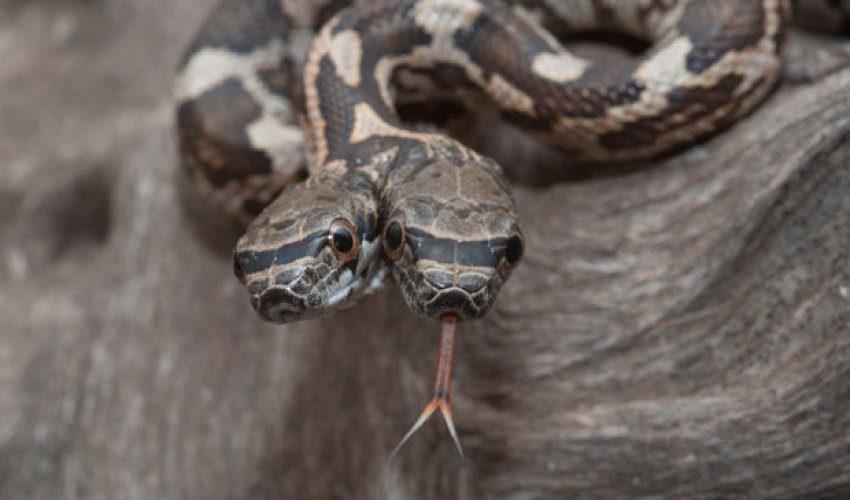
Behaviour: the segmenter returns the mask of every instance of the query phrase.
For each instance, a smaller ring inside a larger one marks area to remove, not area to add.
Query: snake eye
[[[386,255],[393,261],[397,260],[401,257],[405,238],[405,230],[403,225],[399,220],[395,219],[385,226],[383,237],[383,244]]]
[[[341,261],[346,262],[355,258],[359,250],[360,242],[355,228],[353,224],[345,219],[340,218],[333,221],[329,229],[329,242],[335,256]]]
[[[507,264],[511,269],[515,267],[518,264],[522,257],[524,252],[524,240],[522,235],[518,230],[507,240],[504,257]]]

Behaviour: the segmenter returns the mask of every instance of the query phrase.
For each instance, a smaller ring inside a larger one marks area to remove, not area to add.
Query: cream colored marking
[[[362,56],[362,47],[360,36],[352,30],[346,30],[336,35],[331,39],[330,46],[330,55],[336,69],[337,73],[348,86],[357,86],[360,82],[360,67]]]
[[[491,277],[493,273],[493,268],[486,266],[480,266],[466,265],[460,266],[455,262],[452,266],[452,274],[459,275],[457,274],[477,273],[487,278]],[[444,263],[430,259],[424,259],[420,257],[417,261],[416,268],[420,270],[439,269],[445,269]],[[458,235],[450,232],[444,235],[432,231],[430,233],[437,237],[443,237],[451,239],[456,239]],[[463,241],[475,241],[475,239],[471,239]]]
[[[370,182],[378,184],[386,171],[386,166],[390,165],[391,160],[396,157],[400,148],[399,146],[393,146],[374,155],[367,160],[367,164],[371,167],[364,172],[368,175]]]
[[[410,54],[396,57],[384,57],[377,63],[375,76],[378,80],[382,99],[388,108],[392,108],[392,96],[390,95],[388,81],[394,69],[400,65],[415,67],[429,67],[436,62],[452,64],[464,69],[467,77],[503,106],[520,112],[529,113],[533,110],[533,99],[524,92],[496,73],[487,81],[482,69],[470,60],[469,55],[455,46],[454,37],[456,31],[471,25],[481,12],[482,8],[479,2],[472,0],[426,0],[416,5],[415,21],[421,27],[433,35],[430,45],[415,47]],[[559,47],[557,42],[544,30],[535,25],[530,25],[550,40],[553,48]]]
[[[237,54],[225,49],[215,48],[205,48],[194,54],[185,66],[178,76],[175,87],[176,98],[180,101],[198,98],[205,92],[219,85],[229,79],[236,79],[240,81],[247,87],[263,87],[257,77],[257,72],[262,69],[277,67],[284,52],[284,45],[280,40],[276,39],[269,42],[266,46],[258,48],[248,54]],[[253,88],[245,88],[250,92]]]
[[[358,277],[353,274],[350,269],[344,268],[342,272],[338,276],[339,288],[329,296],[323,308],[328,309],[335,307],[352,293],[349,285],[354,281],[353,278]]]
[[[341,175],[346,173],[346,161],[342,159],[336,159],[326,163],[323,167],[323,171],[339,174]]]
[[[685,57],[692,47],[689,40],[670,31],[681,16],[683,3],[675,3],[666,10],[652,11],[645,28],[657,35],[667,31],[671,41],[636,70],[635,77],[644,81],[646,88],[638,102],[610,108],[606,117],[599,119],[562,118],[556,125],[556,139],[564,145],[584,151],[586,157],[598,159],[626,159],[653,154],[670,146],[714,129],[717,121],[734,112],[736,116],[744,113],[762,98],[778,75],[781,62],[775,53],[773,38],[779,26],[778,10],[786,5],[780,0],[764,0],[766,34],[756,47],[727,53],[709,69],[697,75],[686,72]],[[394,68],[400,64],[427,67],[426,61],[450,62],[464,68],[468,77],[493,95],[508,99],[514,106],[525,107],[529,101],[524,94],[503,79],[483,81],[482,70],[471,62],[466,54],[453,46],[452,30],[472,23],[481,7],[469,0],[426,0],[418,5],[416,23],[435,36],[429,47],[418,47],[409,55],[382,59],[378,64],[376,77],[383,83],[387,82]],[[661,135],[654,143],[644,147],[614,152],[598,145],[597,140],[600,134],[621,130],[626,123],[658,114],[670,108],[665,94],[675,86],[701,86],[709,88],[729,74],[739,74],[744,79],[730,102],[719,106],[717,110],[696,122],[688,123],[691,118],[686,114],[673,115],[668,120],[671,130]],[[359,109],[358,125],[351,138],[366,138],[375,133],[399,133],[397,129],[385,123],[369,109]],[[556,71],[557,67],[545,59],[535,62],[535,71],[551,76],[554,80],[567,78],[570,73]],[[586,14],[590,19],[593,15],[590,2],[572,1],[570,14]],[[386,85],[381,85],[382,96],[389,108],[392,104]]]
[[[557,53],[544,52],[537,55],[532,62],[532,70],[537,74],[549,80],[559,83],[565,83],[576,80],[581,77],[590,64],[586,61],[575,56],[565,51]]]
[[[304,134],[298,126],[287,126],[267,113],[257,120],[249,124],[246,131],[252,146],[266,152],[273,158],[291,158],[294,152],[301,148],[304,141]],[[304,155],[298,155],[299,159]]]
[[[320,102],[317,86],[317,80],[319,73],[319,64],[322,58],[327,55],[331,44],[330,35],[331,31],[338,21],[338,17],[336,17],[326,24],[313,40],[303,72],[305,105],[309,128],[309,141],[315,149],[314,153],[315,161],[314,168],[321,167],[325,162],[329,153],[325,133],[326,123],[321,115]]]
[[[430,34],[441,32],[451,32],[468,27],[474,22],[482,8],[479,2],[472,0],[424,0],[415,5],[414,20],[416,24]]]
[[[471,61],[466,53],[457,49],[449,36],[435,36],[431,45],[415,47],[411,53],[405,55],[384,57],[376,63],[375,77],[379,84],[382,100],[388,108],[393,109],[393,103],[390,91],[389,80],[395,68],[402,65],[417,68],[428,68],[437,62],[453,64],[464,69],[467,77],[476,82],[483,88],[485,84],[482,70]]]
[[[371,265],[371,260],[376,251],[380,253],[381,245],[381,237],[377,237],[371,242],[365,238],[361,243],[361,256],[357,264],[355,271],[355,276],[362,276],[367,266]]]
[[[276,39],[248,54],[237,54],[220,48],[205,48],[193,55],[179,75],[175,87],[176,100],[181,101],[195,99],[229,79],[236,79],[252,99],[260,107],[261,116],[249,126],[248,134],[253,146],[268,153],[274,168],[290,175],[294,169],[299,167],[304,158],[302,134],[294,124],[296,120],[288,99],[271,91],[257,75],[260,71],[277,67],[284,54],[284,45]]]
[[[205,48],[192,56],[192,57],[177,77],[175,88],[175,96],[178,101],[191,100],[199,97],[205,92],[217,86],[229,78],[239,77],[240,57],[226,50],[214,48]]]
[[[687,73],[685,65],[686,57],[693,47],[691,41],[683,36],[676,39],[651,58],[640,65],[634,74],[635,78],[647,81],[662,81],[671,86],[690,85],[693,81],[693,76]]]
[[[365,103],[358,103],[354,108],[354,125],[349,140],[350,143],[355,144],[366,140],[376,136],[392,136],[408,138],[426,142],[432,141],[443,136],[437,134],[423,133],[415,132],[395,127],[387,123],[376,114],[372,107]]]
[[[641,65],[635,74],[644,79],[646,88],[637,102],[609,109],[606,117],[600,120],[583,120],[563,117],[556,125],[557,133],[548,140],[583,151],[583,158],[599,160],[625,160],[653,155],[676,144],[686,142],[715,129],[717,121],[740,117],[761,101],[778,77],[781,67],[781,59],[776,53],[774,37],[781,24],[780,9],[788,6],[781,0],[766,0],[764,4],[765,12],[765,34],[756,46],[741,50],[730,51],[700,74],[688,73],[685,66],[685,57],[692,45],[683,37],[674,40],[653,58]],[[651,116],[656,116],[670,107],[665,94],[675,85],[711,88],[730,73],[744,78],[728,102],[721,105],[712,113],[694,121],[686,113],[670,116],[666,123],[670,130],[661,134],[652,144],[630,150],[612,151],[598,145],[595,138],[603,133],[620,131],[626,123]]]
[[[389,81],[395,68],[412,60],[412,56],[401,56],[397,57],[389,56],[384,56],[376,64],[374,77],[377,81],[379,90],[381,95],[381,99],[387,109],[394,109],[393,102],[393,97],[390,93],[390,88]]]
[[[377,271],[370,281],[364,289],[363,294],[368,295],[373,293],[382,287],[383,282],[389,269],[388,266],[380,265]],[[380,238],[376,240],[380,243]]]
[[[382,100],[388,108],[393,109],[393,103],[388,83],[395,68],[401,65],[413,67],[428,67],[435,62],[441,62],[455,65],[464,69],[466,76],[494,99],[502,106],[521,112],[529,113],[533,108],[533,99],[520,89],[515,86],[496,73],[487,81],[484,77],[484,72],[480,67],[471,61],[467,53],[455,47],[450,36],[436,36],[431,45],[416,47],[410,54],[394,57],[385,57],[377,62],[375,76],[379,84]]]
[[[504,108],[509,107],[510,109],[526,113],[532,113],[534,108],[534,101],[529,95],[522,91],[506,80],[499,73],[494,73],[486,86],[487,92],[495,101],[500,103],[500,107]]]

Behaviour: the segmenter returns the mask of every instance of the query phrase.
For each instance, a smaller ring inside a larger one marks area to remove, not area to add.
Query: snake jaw
[[[429,318],[440,321],[444,315],[451,314],[461,321],[478,319],[486,315],[492,306],[508,274],[499,267],[492,269],[476,269],[457,273],[447,272],[445,266],[437,266],[417,260],[408,252],[404,257],[395,263],[391,268],[394,277],[400,286],[405,301],[410,309]]]
[[[445,273],[439,268],[435,279],[435,273],[428,270],[420,272],[417,277],[420,281],[420,295],[424,314],[435,319],[440,318],[447,313],[455,314],[458,318],[463,320],[480,318],[488,312],[494,301],[501,287],[502,279],[495,271],[487,271],[481,270],[453,273]]]
[[[276,279],[277,283],[270,285],[266,282],[249,284],[252,305],[265,320],[277,323],[285,323],[329,315],[354,305],[359,298],[377,289],[386,272],[386,268],[376,254],[375,249],[380,247],[380,243],[363,244],[363,252],[353,269],[349,266],[331,268],[324,264],[312,263],[300,268],[292,269],[287,273],[295,277],[290,281]]]

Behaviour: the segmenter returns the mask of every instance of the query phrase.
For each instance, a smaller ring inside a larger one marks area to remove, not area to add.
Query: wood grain
[[[460,324],[454,381],[455,418],[468,459],[460,464],[440,421],[431,422],[388,468],[384,460],[429,396],[439,326],[408,313],[393,284],[336,317],[279,327],[260,322],[231,272],[229,261],[194,236],[178,201],[170,85],[177,59],[213,0],[11,1],[0,7],[0,342],[0,499],[468,498],[591,498],[658,497],[837,498],[850,496],[850,42],[845,38],[794,33],[785,83],[754,114],[714,139],[657,163],[597,174],[553,174],[566,160],[552,155],[532,156],[528,142],[510,140],[497,157],[523,159],[512,168],[527,241],[527,256],[485,321]]]

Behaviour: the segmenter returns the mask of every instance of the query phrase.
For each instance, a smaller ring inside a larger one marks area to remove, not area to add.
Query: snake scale
[[[176,83],[178,128],[183,166],[207,205],[222,216],[247,228],[234,249],[234,272],[247,288],[254,308],[268,321],[285,322],[332,313],[378,287],[390,269],[412,311],[449,323],[484,316],[523,254],[524,244],[509,186],[497,163],[432,127],[414,126],[398,118],[399,100],[418,102],[443,92],[474,93],[499,110],[502,118],[572,157],[591,162],[629,161],[659,156],[712,134],[746,114],[765,97],[779,77],[791,8],[785,0],[382,0],[350,6],[339,0],[224,0],[214,11],[184,56]],[[590,31],[618,32],[650,42],[650,48],[633,61],[614,66],[583,59],[566,50],[555,36]],[[457,443],[447,404],[452,342],[443,342],[434,399],[411,433],[438,407],[443,412]]]

